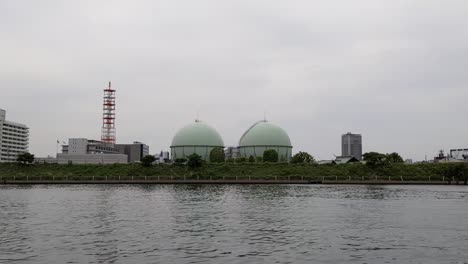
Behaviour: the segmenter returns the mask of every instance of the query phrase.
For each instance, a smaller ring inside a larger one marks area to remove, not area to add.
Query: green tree
[[[465,186],[466,184],[467,186],[468,180],[468,166],[465,165],[465,164],[461,164],[462,168],[461,170],[462,170],[460,174],[460,178],[459,179],[463,181]]]
[[[266,162],[278,162],[278,153],[277,151],[273,149],[268,149],[270,150],[265,150],[263,154],[263,161]]]
[[[152,164],[156,159],[153,155],[147,155],[143,157],[142,156],[141,161],[142,165],[146,167],[150,167]]]
[[[390,163],[404,163],[404,160],[403,159],[398,153],[394,152],[390,154],[387,154],[386,156],[386,160]]]
[[[255,162],[255,160],[254,156],[251,155],[251,157],[250,155],[248,161],[251,163]]]
[[[17,157],[16,161],[19,163],[24,164],[30,164],[34,162],[34,155],[27,152],[26,153],[22,153],[17,155]]]
[[[213,148],[210,153],[210,162],[219,163],[224,162],[225,160],[224,149],[219,147],[215,147],[217,148]]]
[[[263,158],[261,156],[257,156],[256,158],[255,156],[255,162],[260,163],[264,162],[263,161]]]
[[[187,164],[189,168],[194,169],[199,168],[203,165],[203,161],[201,156],[195,153],[194,153],[187,157],[188,159]]]
[[[447,172],[447,176],[449,176],[449,181],[453,180],[451,179],[453,178],[456,182],[456,184],[459,184],[459,181],[463,181],[465,185],[467,184],[468,176],[467,171],[468,173],[467,168],[465,165],[466,164],[449,164],[449,167],[447,168],[448,174]]]
[[[387,155],[381,153],[375,152],[368,152],[363,155],[363,159],[366,163],[366,165],[372,168],[381,168],[386,166],[387,164],[388,166],[388,160],[386,159]]]
[[[297,152],[291,159],[291,163],[314,163],[315,161],[315,159],[309,153],[305,152]]]

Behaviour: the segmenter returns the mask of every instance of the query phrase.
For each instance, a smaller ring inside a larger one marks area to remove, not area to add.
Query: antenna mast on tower
[[[101,139],[102,142],[110,145],[114,145],[116,141],[115,128],[115,91],[117,90],[111,88],[111,82],[109,82],[108,88],[104,89],[103,106],[103,121]]]

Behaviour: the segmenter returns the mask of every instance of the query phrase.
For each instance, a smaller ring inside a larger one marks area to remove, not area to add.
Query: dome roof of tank
[[[264,120],[256,123],[251,126],[242,136],[239,141],[239,147],[248,146],[281,146],[292,147],[290,139],[287,133],[281,128]]]
[[[195,123],[190,124],[184,127],[177,132],[173,138],[171,145],[171,147],[182,146],[203,146],[224,147],[224,143],[219,133],[215,129],[203,122],[196,120]]]

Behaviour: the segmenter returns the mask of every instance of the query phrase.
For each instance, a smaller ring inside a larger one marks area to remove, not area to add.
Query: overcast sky
[[[414,1],[409,0],[315,1],[198,0],[136,1],[40,1],[4,0],[0,3],[0,108],[7,110],[7,119],[27,124],[30,128],[30,151],[38,156],[55,155],[57,139],[66,141],[70,137],[100,138],[103,90],[111,80],[117,92],[117,142],[126,143],[136,140],[148,143],[151,153],[168,150],[174,133],[197,117],[215,127],[221,134],[226,145],[236,145],[243,132],[254,122],[263,118],[265,112],[269,121],[283,127],[289,134],[295,151],[307,151],[319,159],[329,159],[340,154],[341,134],[349,131],[362,134],[364,151],[399,152],[403,157],[419,160],[436,155],[438,149],[468,148],[468,24],[466,0]]]

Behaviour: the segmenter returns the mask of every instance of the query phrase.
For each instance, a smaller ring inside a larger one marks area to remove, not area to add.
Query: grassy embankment
[[[91,165],[74,165],[40,164],[25,165],[15,164],[0,164],[0,180],[24,180],[28,179],[55,180],[103,180],[132,179],[136,180],[151,179],[178,180],[182,179],[193,180],[197,179],[214,180],[224,179],[228,180],[241,179],[271,179],[284,180],[288,179],[321,180],[354,180],[359,181],[363,180],[424,181],[440,181],[452,178],[463,182],[468,177],[468,165],[462,164],[416,164],[412,165],[394,164],[381,168],[374,168],[361,164],[326,165],[293,164],[281,163],[221,163],[217,164],[206,164],[200,168],[191,170],[186,166],[180,165],[162,165],[147,167],[137,164]]]

